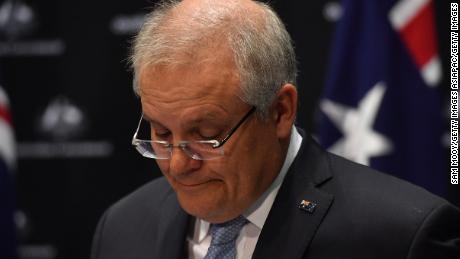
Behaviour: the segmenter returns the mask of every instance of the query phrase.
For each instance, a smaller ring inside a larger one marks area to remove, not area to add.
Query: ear
[[[289,137],[291,132],[292,126],[294,122],[296,117],[298,97],[296,88],[291,84],[284,84],[278,92],[275,100],[272,107],[273,109],[272,118],[276,125],[276,129],[277,135],[279,139],[285,139]]]

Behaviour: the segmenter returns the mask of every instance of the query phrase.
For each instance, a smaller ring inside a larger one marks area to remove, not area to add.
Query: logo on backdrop
[[[111,156],[114,148],[112,142],[101,140],[97,141],[83,140],[86,134],[90,129],[90,119],[81,107],[76,104],[68,97],[61,95],[51,100],[40,114],[36,120],[35,129],[44,140],[29,142],[22,142],[18,144],[18,154],[19,158],[38,159],[71,158],[98,158]]]
[[[52,56],[61,55],[65,50],[65,43],[60,39],[44,39],[20,40],[32,35],[39,27],[39,21],[35,12],[32,7],[21,1],[7,0],[0,7],[0,56]]]
[[[73,103],[65,96],[59,96],[50,102],[39,119],[37,127],[38,131],[45,136],[55,140],[69,140],[82,135],[88,128],[88,121],[80,108]]]
[[[22,36],[30,34],[37,25],[38,23],[36,16],[32,9],[28,6],[20,2],[6,1],[1,5],[0,10],[0,31],[2,36],[9,40],[13,40],[18,38]]]

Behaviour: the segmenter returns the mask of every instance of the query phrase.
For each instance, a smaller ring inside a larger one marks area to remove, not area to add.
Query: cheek
[[[245,145],[241,147],[240,151],[237,157],[239,167],[237,173],[239,176],[241,188],[247,193],[257,192],[266,185],[266,176],[270,177],[275,169],[275,163],[280,159],[278,153],[277,139],[275,136],[273,131],[267,130],[259,130],[260,134],[255,134],[252,138],[247,140]]]
[[[240,148],[235,149],[235,152],[228,156],[226,158],[218,167],[214,167],[215,170],[224,180],[226,187],[227,194],[231,200],[240,199],[245,196],[251,193],[255,184],[253,177],[257,172],[257,167],[254,163],[252,149],[250,145],[240,146]]]
[[[211,178],[218,179],[223,182],[223,186],[218,190],[225,194],[225,196],[230,196],[229,198],[236,195],[238,191],[240,180],[240,174],[244,174],[244,169],[242,166],[245,161],[241,161],[233,156],[227,156],[218,161],[209,161],[205,163],[202,168],[203,174],[205,174]]]

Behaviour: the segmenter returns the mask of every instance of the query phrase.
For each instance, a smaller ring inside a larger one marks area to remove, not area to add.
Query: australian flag
[[[15,152],[14,138],[7,96],[4,90],[0,87],[0,258],[11,259],[16,257],[15,226],[13,221],[14,197],[12,175],[12,169],[14,168]]]
[[[320,103],[321,114],[318,127],[320,142],[332,152],[412,182],[440,195],[445,195],[445,185],[448,181],[444,165],[447,161],[442,148],[442,133],[443,127],[439,83],[441,79],[441,67],[438,53],[434,22],[434,8],[432,0],[342,0],[342,15],[337,27],[331,55],[328,77]]]

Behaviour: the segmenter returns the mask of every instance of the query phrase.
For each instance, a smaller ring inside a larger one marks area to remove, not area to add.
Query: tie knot
[[[212,224],[210,229],[212,238],[211,245],[220,245],[224,244],[229,243],[235,240],[238,235],[238,234],[241,229],[245,224],[248,221],[242,216],[240,216],[236,218],[226,222],[217,224]]]

